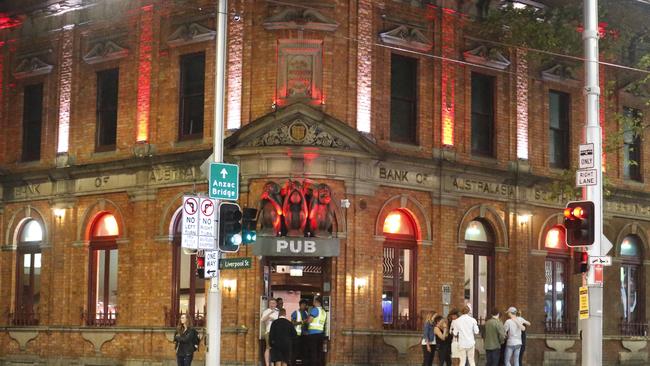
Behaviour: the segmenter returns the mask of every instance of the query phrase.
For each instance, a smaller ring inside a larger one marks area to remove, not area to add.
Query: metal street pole
[[[223,162],[224,117],[225,103],[226,42],[227,40],[227,0],[215,0],[218,2],[217,9],[217,27],[216,46],[215,69],[215,99],[214,135],[213,148],[214,162]],[[222,296],[219,286],[219,271],[217,271],[217,276],[211,278],[210,287],[207,300],[207,333],[206,366],[220,366],[221,324]],[[216,258],[220,259],[221,255],[219,252]],[[217,201],[215,207],[219,207],[219,201]],[[216,227],[218,239],[218,223]]]
[[[583,191],[584,198],[594,202],[595,210],[595,240],[589,251],[589,257],[606,255],[601,252],[602,240],[602,219],[603,213],[602,190],[602,134],[599,122],[599,98],[600,94],[599,83],[598,13],[597,0],[584,0],[584,30],[583,34],[585,63],[586,127],[586,143],[593,143],[594,149],[594,166],[597,171],[596,185],[586,187]],[[595,274],[595,266],[590,265],[587,275],[587,279],[589,306],[589,318],[582,321],[582,366],[602,366],[602,330],[603,308],[603,282],[596,283]]]

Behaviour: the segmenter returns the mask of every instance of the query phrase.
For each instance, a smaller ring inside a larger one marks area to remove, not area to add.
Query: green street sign
[[[220,163],[210,163],[209,186],[209,197],[213,199],[224,200],[232,200],[234,201],[238,200],[239,194],[239,165]]]
[[[244,269],[251,268],[252,264],[252,257],[244,257],[242,258],[221,258],[219,262],[219,269]]]

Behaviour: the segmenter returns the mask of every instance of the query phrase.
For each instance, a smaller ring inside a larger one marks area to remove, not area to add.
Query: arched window
[[[38,311],[40,299],[41,257],[41,251],[40,247],[43,240],[43,229],[41,223],[34,219],[27,219],[19,229],[16,272],[17,276],[16,286],[17,284],[16,309],[13,318],[14,325],[38,325]]]
[[[206,301],[205,292],[205,280],[201,279],[196,276],[196,255],[186,253],[181,247],[182,216],[180,209],[175,217],[173,229],[172,264],[173,269],[172,276],[172,299],[171,310],[167,317],[168,326],[176,326],[178,319],[181,314],[190,314],[193,318],[195,325],[202,326],[204,325]]]
[[[642,243],[639,237],[635,235],[628,235],[621,240],[619,253],[622,261],[620,271],[620,286],[622,310],[623,333],[629,335],[643,335],[641,330],[637,330],[635,326],[629,323],[645,323],[643,286],[642,279],[643,278],[642,271],[643,256]]]
[[[89,304],[87,321],[88,325],[110,326],[115,325],[118,313],[118,250],[116,240],[119,235],[119,227],[114,216],[109,213],[103,213],[92,223],[89,250]]]
[[[544,293],[545,331],[548,333],[566,333],[568,330],[567,315],[567,296],[568,290],[567,271],[569,255],[569,249],[566,245],[564,227],[560,225],[556,225],[549,228],[545,234],[543,247],[547,250],[544,271],[545,276]]]
[[[492,229],[487,223],[479,219],[475,219],[468,224],[464,234],[464,240],[467,247],[465,253],[465,278],[464,294],[465,304],[469,306],[474,317],[483,320],[487,318],[488,310],[494,306],[494,245],[495,241]]]
[[[416,251],[417,246],[414,222],[406,212],[400,210],[396,210],[389,213],[384,222],[383,233],[386,239],[384,243],[383,254],[383,283],[382,298],[383,322],[385,327],[391,329],[415,329],[416,324],[415,311],[415,299]]]

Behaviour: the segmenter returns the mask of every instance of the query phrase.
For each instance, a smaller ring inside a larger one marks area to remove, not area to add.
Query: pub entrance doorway
[[[266,257],[264,261],[264,295],[261,300],[261,310],[268,308],[268,299],[281,299],[281,305],[286,311],[286,316],[290,321],[293,313],[298,310],[301,299],[307,301],[307,314],[312,307],[314,297],[321,297],[322,305],[328,316],[325,328],[325,338],[322,345],[322,350],[319,365],[312,365],[308,342],[306,334],[299,336],[294,345],[293,365],[302,365],[317,366],[326,364],[330,323],[331,299],[330,295],[331,287],[331,258],[325,257]]]

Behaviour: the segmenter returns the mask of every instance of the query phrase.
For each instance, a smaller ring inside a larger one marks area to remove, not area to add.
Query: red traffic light
[[[566,219],[573,220],[578,219],[582,219],[586,218],[585,211],[582,207],[578,206],[576,207],[569,207],[565,208],[564,213],[565,220]]]
[[[575,201],[569,202],[564,210],[564,226],[566,230],[566,244],[571,247],[574,246],[588,246],[594,244],[595,231],[595,207],[593,201]]]

